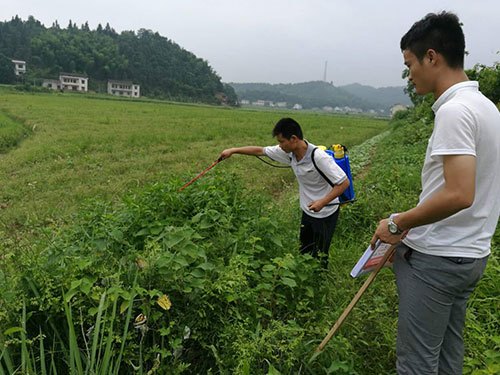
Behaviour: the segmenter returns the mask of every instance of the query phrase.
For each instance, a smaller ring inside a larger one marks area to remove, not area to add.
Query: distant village
[[[59,79],[43,79],[42,86],[48,89],[61,91],[65,91],[88,92],[88,87],[89,77],[81,74],[73,73],[59,72]],[[130,81],[108,80],[107,85],[107,93],[111,95],[134,98],[140,98],[140,85],[134,83]],[[11,60],[14,65],[14,71],[16,76],[21,76],[27,73],[27,65],[25,61],[12,59],[14,60]]]
[[[365,111],[359,108],[354,108],[347,106],[340,107],[336,106],[335,107],[329,106],[324,106],[320,108],[313,108],[310,110],[325,112],[343,114],[367,114],[375,116],[377,115],[382,116],[387,116],[386,111],[382,109],[378,110],[372,109]],[[245,99],[241,99],[239,102],[241,106],[254,107],[263,107],[283,109],[290,108],[298,111],[303,109],[302,104],[298,103],[276,102],[265,100],[260,100],[252,101]],[[390,108],[390,116],[392,117],[396,112],[407,109],[407,106],[400,104],[396,104]]]

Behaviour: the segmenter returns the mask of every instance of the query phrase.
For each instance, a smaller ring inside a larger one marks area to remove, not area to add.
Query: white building
[[[301,104],[296,103],[295,105],[294,103],[293,109],[296,110],[302,110],[303,108]]]
[[[42,83],[42,86],[49,89],[56,90],[61,90],[61,83],[59,80],[45,79],[44,79]]]
[[[261,107],[265,106],[265,101],[263,100],[258,100],[251,103],[253,104],[251,105],[256,106],[263,106]]]
[[[11,60],[14,65],[14,67],[15,75],[18,76],[22,75],[26,73],[26,62],[21,60]]]
[[[88,76],[72,73],[60,73],[59,78],[61,89],[67,91],[73,91],[88,92]]]
[[[76,91],[83,92],[88,92],[88,77],[84,75],[77,74],[71,73],[60,73],[59,80],[48,79],[44,79],[41,86],[54,90]]]
[[[119,96],[123,96],[136,98],[140,97],[140,85],[133,83],[129,81],[121,81],[109,80],[107,86],[107,90],[108,94]]]

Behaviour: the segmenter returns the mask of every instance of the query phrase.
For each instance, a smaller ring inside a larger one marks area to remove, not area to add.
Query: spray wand
[[[194,178],[179,189],[179,192],[183,190],[194,182],[200,178],[207,172],[224,159],[221,157],[218,159],[211,165],[199,174]]]

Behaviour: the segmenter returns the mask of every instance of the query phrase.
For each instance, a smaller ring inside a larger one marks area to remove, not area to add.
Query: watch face
[[[388,225],[388,229],[391,234],[396,234],[398,233],[398,229],[396,224],[392,222],[389,222]]]

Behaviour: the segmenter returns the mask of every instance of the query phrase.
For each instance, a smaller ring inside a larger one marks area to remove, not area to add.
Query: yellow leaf
[[[171,308],[172,304],[168,296],[165,294],[158,298],[157,302],[159,306],[165,310],[169,310]]]

